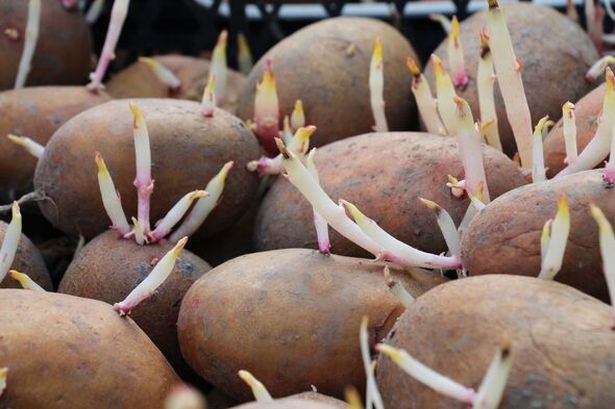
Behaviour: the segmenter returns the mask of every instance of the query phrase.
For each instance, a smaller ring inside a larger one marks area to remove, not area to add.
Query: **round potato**
[[[200,102],[202,97],[209,73],[210,61],[194,57],[177,55],[161,55],[151,57],[165,67],[172,71],[181,82],[180,88],[176,90],[171,90],[157,79],[149,67],[143,63],[137,62],[119,72],[106,85],[107,92],[115,98],[163,98],[167,97],[192,100]],[[236,109],[237,102],[247,82],[247,78],[236,71],[229,69],[228,74],[227,92],[228,94],[222,102],[221,107],[233,113]]]
[[[404,36],[391,26],[378,20],[352,17],[339,17],[324,20],[310,25],[287,37],[267,52],[255,66],[248,77],[248,83],[238,105],[238,116],[244,120],[253,118],[256,84],[262,80],[266,60],[272,59],[281,116],[290,115],[296,100],[302,99],[307,123],[315,125],[318,129],[311,139],[311,144],[318,146],[343,138],[371,131],[375,123],[370,106],[370,94],[368,84],[370,62],[376,38],[380,37],[383,47],[384,83],[384,98],[389,129],[394,131],[409,130],[416,122],[414,118],[415,105],[411,93],[412,78],[406,67],[406,59],[410,56],[417,60],[415,52]]]
[[[602,300],[608,300],[608,291],[602,271],[597,227],[589,212],[589,205],[593,203],[602,209],[611,221],[615,221],[615,190],[605,188],[600,171],[594,170],[570,175],[545,182],[521,187],[500,197],[485,207],[470,223],[462,239],[462,258],[464,265],[472,275],[495,274],[507,274],[537,276],[541,267],[541,251],[540,238],[544,223],[555,216],[559,194],[565,194],[569,203],[571,224],[562,267],[555,279]]]
[[[0,191],[16,190],[15,196],[25,192],[30,186],[36,165],[37,160],[22,148],[16,145],[7,138],[7,134],[13,134],[28,137],[45,146],[55,131],[68,120],[79,113],[109,100],[107,94],[91,92],[84,87],[70,86],[49,86],[47,87],[30,87],[18,90],[12,90],[0,92],[0,150]]]
[[[44,85],[77,85],[85,82],[91,67],[91,40],[89,28],[80,12],[76,9],[67,10],[62,7],[61,0],[42,0],[39,35],[27,80],[27,86]],[[28,1],[20,0],[1,0],[0,5],[0,58],[2,65],[0,72],[0,90],[13,88],[24,46],[26,25],[28,10]]]
[[[561,107],[567,101],[576,101],[590,91],[593,87],[584,79],[587,69],[600,57],[589,37],[578,24],[552,8],[535,4],[521,2],[503,5],[503,9],[511,36],[516,57],[523,66],[522,77],[533,124],[547,114],[553,121],[561,118]],[[464,50],[466,69],[472,80],[464,90],[457,90],[458,95],[467,100],[476,116],[479,117],[479,108],[476,78],[480,49],[479,33],[486,25],[486,11],[476,13],[460,23],[460,35]],[[495,100],[500,137],[505,151],[510,157],[517,151],[514,137],[507,118],[503,99],[496,81],[495,92]],[[442,59],[447,67],[447,39],[433,52]],[[431,63],[425,68],[425,74],[431,84],[435,84]]]
[[[450,213],[456,224],[460,222],[469,204],[469,200],[455,198],[446,186],[447,174],[463,179],[463,168],[455,139],[420,133],[384,133],[362,135],[335,142],[319,149],[316,158],[321,184],[334,201],[345,199],[357,205],[363,212],[396,238],[424,251],[439,253],[446,250],[446,245],[436,221],[435,215],[420,202],[420,197],[435,201]],[[255,230],[255,246],[258,251],[280,248],[295,247],[317,248],[317,240],[313,222],[313,209],[295,187],[283,178],[279,178],[264,198],[257,218]],[[519,168],[504,155],[490,147],[484,147],[483,153],[489,188],[492,198],[524,184],[525,180]],[[351,256],[364,256],[368,254],[330,228],[332,249],[337,254]]]
[[[226,181],[222,199],[200,230],[207,237],[224,230],[246,211],[256,193],[259,179],[241,166],[261,153],[256,139],[240,120],[224,110],[217,109],[211,119],[200,115],[200,106],[197,102],[168,99],[144,99],[133,101],[143,114],[149,131],[152,160],[152,178],[156,181],[151,199],[151,222],[158,220],[185,194],[196,189],[202,189],[227,161],[235,161],[235,168],[231,170]],[[137,193],[133,183],[136,174],[133,132],[133,120],[127,100],[115,100],[83,112],[66,123],[54,134],[38,164],[34,180],[35,188],[45,193],[50,200],[38,202],[43,214],[55,226],[66,233],[74,235],[81,234],[88,238],[105,231],[109,224],[100,195],[94,158],[97,151],[101,153],[122,199],[123,206],[128,216],[135,215],[137,210]]]
[[[37,247],[23,234],[20,238],[14,260],[10,268],[26,274],[35,282],[46,290],[53,290],[51,278],[42,256]],[[21,285],[7,274],[0,283],[0,288],[21,288]],[[8,226],[7,222],[0,221],[0,246],[2,245]]]
[[[304,249],[288,249],[241,256],[210,271],[192,286],[183,300],[178,321],[178,337],[183,356],[193,369],[206,380],[231,396],[244,401],[251,398],[251,392],[236,374],[241,369],[249,370],[266,386],[273,396],[284,396],[308,390],[312,384],[323,394],[340,397],[347,385],[354,385],[360,389],[364,386],[365,378],[360,355],[358,338],[361,316],[369,316],[369,332],[372,342],[384,337],[404,307],[390,294],[383,276],[383,265],[362,259],[323,255],[315,251]],[[444,281],[441,276],[414,270],[410,272],[392,272],[415,296]]]
[[[166,240],[150,245],[139,245],[133,240],[120,239],[115,231],[107,231],[92,240],[80,250],[68,268],[57,291],[81,297],[94,299],[113,304],[122,300],[147,277],[160,258],[172,249],[174,245]],[[176,262],[174,270],[153,295],[141,303],[131,312],[131,316],[139,326],[157,346],[181,376],[191,372],[182,359],[177,340],[176,325],[181,301],[191,285],[211,268],[207,263],[185,249]]]
[[[2,346],[0,350],[0,360],[2,367],[8,368],[7,387],[0,397],[0,408],[93,408],[102,409],[133,408],[161,408],[170,389],[179,380],[161,353],[130,318],[122,318],[106,303],[61,294],[3,288],[0,292],[0,326],[2,330]]]
[[[601,85],[582,98],[575,105],[575,114],[577,133],[577,151],[580,154],[593,138],[598,126],[598,122],[602,109],[603,101],[606,89],[606,84]],[[564,162],[566,155],[566,151],[563,133],[563,121],[560,119],[544,140],[544,151],[545,165],[547,169],[547,176],[552,177],[567,166]]]
[[[500,347],[503,336],[511,339],[512,368],[499,409],[548,408],[552,409],[585,408],[607,409],[615,406],[615,391],[608,380],[615,363],[615,333],[608,327],[613,315],[609,306],[568,286],[552,281],[520,276],[490,275],[453,281],[437,287],[422,295],[400,318],[386,343],[398,348],[402,348],[425,365],[462,384],[477,390],[493,357]],[[406,374],[391,361],[381,355],[377,367],[377,380],[386,409],[453,409],[467,406],[451,398],[439,394]]]

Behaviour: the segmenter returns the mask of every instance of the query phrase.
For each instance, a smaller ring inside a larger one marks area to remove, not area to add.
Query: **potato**
[[[176,201],[191,190],[204,188],[210,179],[230,160],[235,161],[235,167],[228,176],[221,201],[200,230],[209,237],[227,228],[246,211],[257,190],[258,179],[241,165],[260,155],[260,150],[256,139],[240,120],[223,110],[216,110],[213,118],[205,118],[200,113],[200,106],[197,102],[166,99],[139,99],[133,101],[143,113],[149,132],[152,156],[152,178],[156,181],[151,201],[151,224],[163,217]],[[68,234],[82,234],[88,239],[106,230],[109,224],[100,196],[94,159],[96,150],[102,154],[122,199],[123,207],[128,215],[137,215],[137,194],[133,182],[135,175],[135,156],[133,138],[133,119],[127,100],[115,100],[86,111],[67,122],[53,136],[37,166],[34,181],[35,188],[44,191],[51,200],[39,202],[42,212],[53,225]]]
[[[278,399],[271,402],[264,403],[260,402],[251,402],[239,406],[235,406],[234,408],[249,409],[336,409],[340,409],[337,405],[303,399]]]
[[[0,292],[0,326],[2,330],[1,365],[8,368],[7,388],[0,397],[0,408],[95,408],[99,409],[136,408],[162,408],[164,400],[173,384],[179,381],[170,366],[154,345],[130,318],[122,318],[106,303],[60,294],[2,288]]]
[[[335,408],[340,409],[348,409],[349,407],[346,402],[317,392],[310,391],[275,399],[274,404],[279,405],[277,404],[285,403],[285,405],[299,405],[301,400],[308,401],[301,404],[301,407],[312,408],[312,403],[315,403],[319,405],[323,405],[331,409]],[[252,408],[261,407],[261,405],[268,405],[267,403],[253,402],[249,402],[235,407],[240,408]],[[210,402],[208,398],[208,408]],[[288,406],[282,406],[285,408]]]
[[[47,87],[34,87],[0,92],[0,142],[0,191],[18,190],[14,196],[19,195],[27,190],[32,180],[37,160],[20,147],[16,145],[7,138],[7,134],[15,134],[19,136],[26,136],[41,144],[46,145],[53,133],[68,120],[79,113],[89,108],[110,100],[106,94],[89,92],[84,87],[54,86]]]
[[[452,281],[431,290],[420,297],[400,318],[386,343],[406,350],[422,363],[468,387],[478,388],[493,357],[500,347],[503,336],[511,339],[512,367],[499,409],[548,408],[552,409],[579,408],[607,409],[615,406],[615,392],[609,380],[615,366],[615,333],[609,329],[612,311],[608,306],[570,287],[551,281],[519,276],[492,275]],[[463,408],[468,406],[437,393],[405,374],[391,361],[380,356],[377,367],[377,380],[386,409],[412,408],[429,409]]]
[[[107,92],[115,98],[163,98],[168,97],[201,101],[208,76],[210,64],[208,60],[193,57],[177,55],[159,55],[152,58],[173,72],[182,83],[179,90],[172,91],[158,80],[150,69],[145,64],[137,62],[116,74],[106,85]],[[234,114],[239,95],[243,92],[247,79],[244,75],[229,68],[227,90],[228,94],[221,107]]]
[[[65,10],[59,0],[42,0],[39,35],[27,80],[27,86],[44,85],[75,85],[84,83],[90,70],[91,60],[90,61],[91,41],[89,28],[80,12],[76,10]],[[1,0],[0,5],[0,27],[2,31],[0,38],[0,58],[2,65],[0,72],[0,90],[13,88],[24,46],[26,24],[28,11],[28,1],[20,0]]]
[[[37,248],[26,236],[22,234],[18,244],[17,250],[11,269],[27,274],[35,282],[46,290],[52,290],[53,288],[50,276],[41,254]],[[21,288],[21,285],[7,274],[0,283],[0,288]],[[1,247],[8,227],[7,223],[0,221],[0,247]]]
[[[308,390],[313,384],[320,393],[340,398],[346,385],[364,386],[365,380],[359,349],[358,335],[361,317],[368,314],[370,338],[378,340],[386,334],[404,308],[389,292],[383,276],[383,265],[366,260],[331,255],[325,256],[315,251],[304,249],[288,249],[242,256],[213,269],[195,283],[184,297],[178,321],[178,336],[182,354],[191,367],[206,380],[234,398],[245,401],[252,398],[250,391],[237,375],[238,370],[247,369],[265,385],[273,396],[284,396]],[[415,271],[409,272],[392,272],[415,296],[444,281],[441,276]]]
[[[596,132],[601,111],[606,88],[605,83],[592,91],[578,101],[575,105],[575,115],[577,131],[577,150],[579,154],[589,143]],[[552,177],[566,167],[564,160],[566,156],[565,143],[563,133],[563,121],[560,119],[544,140],[544,151],[545,165],[547,169],[547,176]]]
[[[115,231],[108,231],[95,238],[80,250],[68,268],[57,291],[81,297],[94,299],[113,304],[122,300],[142,281],[147,277],[159,259],[172,249],[174,245],[165,240],[153,245],[139,245],[133,240],[121,240]],[[190,369],[182,359],[177,340],[176,326],[181,300],[192,284],[211,268],[207,263],[185,249],[176,262],[173,272],[151,297],[141,303],[132,311],[131,316],[139,326],[157,346],[180,375],[190,374]]]
[[[589,212],[589,204],[593,203],[602,209],[610,220],[615,220],[615,191],[604,187],[601,171],[593,170],[570,175],[545,182],[521,187],[502,196],[491,203],[473,219],[462,238],[462,257],[464,265],[472,275],[493,274],[508,274],[537,276],[540,270],[541,262],[540,238],[544,223],[556,215],[558,195],[566,194],[569,203],[571,224],[562,267],[555,279],[576,288],[601,300],[608,300],[608,293],[605,280],[602,272],[598,238],[598,229]]]
[[[446,246],[433,213],[420,202],[419,196],[436,202],[450,213],[456,223],[461,222],[470,200],[455,198],[446,186],[448,173],[462,179],[463,169],[455,139],[419,133],[387,133],[383,134],[366,134],[330,144],[318,150],[316,161],[322,186],[334,201],[345,199],[357,205],[362,211],[395,237],[424,251],[438,253],[445,250]],[[255,232],[255,246],[258,251],[288,247],[301,247],[318,248],[311,206],[287,180],[279,178],[263,200],[256,223]],[[502,154],[489,147],[484,147],[484,157],[489,189],[493,198],[526,182],[517,166]],[[330,229],[332,248],[336,254],[352,256],[365,256],[366,252]]]
[[[561,118],[561,107],[568,100],[575,101],[590,91],[593,87],[584,78],[586,70],[600,57],[589,37],[578,24],[552,8],[529,3],[503,4],[503,9],[512,39],[515,55],[523,66],[522,77],[533,124],[547,114],[553,121]],[[480,51],[479,33],[486,25],[486,11],[476,13],[460,23],[460,34],[465,56],[466,69],[472,80],[464,91],[457,90],[458,95],[467,100],[476,117],[480,117],[476,81],[475,82]],[[504,103],[497,84],[495,90],[495,99],[500,137],[506,153],[512,156],[517,150],[513,135],[507,119]],[[449,67],[446,56],[447,39],[433,52],[444,61],[445,66]],[[435,85],[431,64],[428,64],[425,73],[433,89]]]
[[[295,101],[300,98],[303,102],[307,124],[316,125],[318,129],[311,139],[311,145],[320,146],[333,141],[371,131],[375,123],[371,109],[368,82],[370,61],[376,37],[380,37],[383,45],[384,83],[384,97],[389,129],[397,131],[410,129],[416,122],[414,118],[415,104],[411,94],[412,77],[406,69],[406,58],[410,56],[417,60],[415,52],[404,36],[391,26],[378,20],[352,17],[339,17],[328,19],[309,25],[283,40],[266,53],[255,66],[248,77],[248,83],[238,105],[238,116],[243,119],[252,119],[256,84],[261,81],[266,59],[272,59],[279,100],[281,117],[291,114]]]

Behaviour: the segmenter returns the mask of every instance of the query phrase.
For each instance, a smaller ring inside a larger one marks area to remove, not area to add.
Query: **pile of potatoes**
[[[615,392],[608,381],[615,375],[615,314],[610,304],[615,288],[615,239],[608,223],[615,222],[615,158],[608,159],[615,122],[615,75],[606,68],[606,83],[587,81],[585,74],[600,57],[595,38],[587,34],[574,17],[533,3],[496,4],[457,23],[429,61],[420,61],[411,44],[423,39],[405,37],[389,23],[369,18],[337,17],[310,24],[277,43],[244,74],[226,67],[226,33],[222,33],[211,60],[179,55],[155,55],[122,68],[113,64],[113,35],[122,32],[122,10],[131,13],[128,0],[115,0],[105,50],[94,50],[81,5],[69,0],[3,0],[0,6],[0,113],[0,365],[0,408],[124,408],[209,409],[454,408],[615,408]],[[518,160],[518,116],[509,116],[510,106],[522,106],[523,99],[506,97],[515,82],[502,83],[495,21],[503,11],[516,60],[513,72],[522,79],[532,127],[548,114],[552,128],[536,126],[532,167]],[[483,85],[476,74],[491,52],[494,58],[493,101],[501,146],[491,146],[484,133]],[[22,72],[29,22],[39,6],[38,38],[26,71]],[[571,172],[600,142],[600,160]],[[244,69],[250,64],[243,36],[239,59]],[[26,72],[25,87],[14,87],[17,77]],[[446,82],[462,70],[463,84]]]

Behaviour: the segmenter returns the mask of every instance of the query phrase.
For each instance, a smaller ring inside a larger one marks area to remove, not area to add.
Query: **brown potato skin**
[[[0,326],[2,330],[2,347],[0,351],[0,363],[9,369],[6,389],[0,397],[0,408],[90,408],[105,409],[162,408],[164,400],[172,386],[179,381],[173,370],[155,346],[130,318],[122,318],[107,303],[54,293],[44,293],[25,290],[1,289],[0,294]]]
[[[251,402],[234,407],[234,408],[249,409],[339,409],[339,406],[332,404],[305,399],[296,398],[288,397],[290,398],[277,399],[272,402]]]
[[[15,134],[19,136],[26,136],[45,146],[54,132],[63,124],[77,114],[110,99],[106,94],[90,92],[84,87],[70,86],[44,86],[42,87],[30,87],[18,90],[8,90],[0,93],[0,150],[0,191],[15,189],[21,192],[27,189],[32,180],[37,160],[21,147],[16,145],[7,138],[6,134]]]
[[[540,237],[544,223],[555,216],[557,209],[557,201],[560,194],[565,194],[569,202],[571,225],[562,267],[555,280],[562,282],[604,301],[609,299],[607,287],[602,271],[599,247],[598,228],[589,212],[589,205],[593,203],[602,209],[612,223],[615,219],[615,190],[604,188],[601,171],[593,170],[567,176],[539,184],[524,186],[506,194],[491,203],[473,219],[462,238],[462,258],[464,265],[472,275],[495,274],[507,274],[537,276],[541,266]]]
[[[175,98],[192,100],[200,102],[207,80],[210,65],[210,61],[195,57],[176,55],[157,55],[152,58],[173,72],[181,82],[181,86],[179,90],[172,91],[158,80],[149,68],[144,63],[136,62],[116,74],[106,85],[107,92],[115,98]],[[229,68],[227,88],[228,96],[220,106],[234,114],[238,100],[247,82],[246,76]]]
[[[288,249],[247,255],[232,260],[212,270],[192,286],[182,302],[178,324],[178,337],[183,356],[193,369],[209,382],[236,399],[244,401],[252,399],[250,391],[237,375],[237,370],[246,369],[266,385],[272,396],[284,396],[305,391],[313,384],[319,392],[335,397],[342,397],[346,385],[354,385],[361,390],[365,383],[358,343],[359,326],[362,315],[368,315],[370,340],[381,339],[404,308],[389,292],[382,274],[384,265],[366,260],[333,255],[325,256],[315,251],[304,249]],[[407,272],[394,271],[394,275],[405,284],[414,297],[445,281],[443,277],[423,272]]]
[[[598,122],[601,111],[606,88],[605,83],[592,91],[578,101],[575,105],[575,115],[577,131],[577,151],[580,154],[593,138],[598,126]],[[566,167],[564,160],[566,156],[565,143],[563,132],[563,120],[560,119],[544,140],[544,151],[545,165],[547,168],[547,175],[549,178],[553,177],[560,171]]]
[[[464,385],[477,389],[494,355],[498,351],[505,336],[511,340],[512,368],[499,409],[547,408],[551,409],[586,408],[606,409],[615,406],[615,391],[607,380],[615,364],[615,352],[612,346],[615,341],[615,332],[610,330],[611,312],[609,306],[570,287],[556,282],[527,277],[499,275],[490,275],[452,281],[431,290],[420,297],[400,318],[386,343],[404,349],[424,364]],[[384,401],[384,408],[456,409],[469,406],[437,393],[402,372],[392,361],[379,355],[376,378]]]
[[[26,86],[49,85],[75,85],[84,83],[87,79],[91,64],[90,54],[91,50],[91,40],[89,28],[80,12],[76,10],[65,10],[59,0],[42,0],[40,30],[30,71],[26,82]],[[1,0],[0,5],[0,45],[2,65],[0,72],[0,90],[13,88],[24,46],[26,22],[27,18],[28,2],[21,0]],[[18,37],[14,39],[7,34],[7,30],[17,30]]]
[[[420,202],[419,196],[436,202],[450,213],[457,224],[462,220],[470,201],[466,198],[460,199],[454,197],[446,186],[448,174],[463,179],[463,168],[455,138],[435,136],[423,133],[374,133],[349,138],[321,147],[315,157],[322,187],[335,202],[344,199],[356,204],[364,214],[375,220],[380,226],[397,238],[424,251],[438,253],[446,250],[446,245],[436,221],[435,215]],[[278,248],[295,247],[317,248],[317,240],[313,222],[312,208],[295,187],[283,178],[279,178],[264,198],[257,218],[255,230],[255,248],[260,251]],[[484,156],[489,188],[492,198],[526,183],[518,167],[504,155],[489,147],[484,147]],[[367,256],[366,252],[329,228],[333,253],[350,256]]]
[[[135,103],[144,115],[150,138],[152,161],[152,178],[156,181],[151,199],[151,220],[152,226],[185,194],[196,189],[204,189],[209,180],[218,173],[225,163],[232,160],[236,164],[227,177],[222,199],[197,234],[209,237],[227,228],[246,211],[257,190],[258,177],[248,172],[243,165],[261,154],[256,139],[240,120],[223,110],[216,110],[213,118],[202,117],[197,102],[168,99],[134,99]],[[87,239],[105,231],[109,224],[100,196],[94,158],[97,151],[101,153],[122,199],[123,207],[127,215],[137,215],[137,194],[133,183],[135,176],[135,157],[133,135],[133,121],[127,100],[116,100],[93,108],[71,119],[55,133],[37,167],[34,180],[35,188],[43,190],[51,200],[39,202],[41,210],[47,219],[59,229],[71,235],[83,234]]]
[[[67,269],[58,289],[59,292],[81,297],[94,299],[113,304],[122,300],[141,282],[147,277],[159,259],[172,249],[174,244],[164,239],[156,244],[139,246],[134,240],[120,239],[115,231],[110,230],[96,237],[81,249]],[[141,303],[131,312],[131,317],[156,345],[180,375],[190,370],[181,357],[177,340],[176,324],[182,299],[192,284],[211,268],[206,262],[185,249],[179,257],[171,274],[152,296]]]
[[[23,233],[18,244],[16,256],[10,268],[26,274],[39,285],[48,291],[53,291],[50,275],[39,250]],[[22,288],[21,285],[7,274],[0,283],[0,288]],[[7,229],[9,225],[0,220],[0,248],[5,237]]]
[[[532,117],[532,124],[536,124],[540,118],[548,114],[551,120],[561,119],[561,107],[567,101],[577,101],[594,87],[584,79],[586,71],[600,57],[589,37],[578,24],[552,8],[521,2],[502,6],[513,43],[515,54],[523,66],[522,76],[525,92]],[[479,33],[486,25],[486,10],[474,14],[460,23],[460,35],[464,50],[466,71],[472,80],[464,91],[457,90],[458,95],[467,100],[476,119],[480,116],[477,88],[475,82],[480,52]],[[496,80],[495,87],[495,102],[500,136],[505,152],[511,157],[517,150],[514,137],[507,118],[503,99]],[[433,53],[441,58],[445,66],[449,67],[447,60],[447,39]],[[432,66],[429,62],[424,70],[432,88],[435,84]]]
[[[256,84],[262,80],[265,60],[272,59],[279,100],[280,120],[292,113],[295,101],[301,98],[305,110],[306,122],[318,128],[310,140],[310,146],[321,146],[339,139],[372,131],[374,124],[370,103],[370,96],[368,84],[369,66],[376,38],[380,37],[383,45],[384,71],[384,97],[389,130],[396,131],[408,130],[417,123],[414,116],[415,104],[411,91],[412,78],[406,67],[406,59],[410,56],[417,60],[416,54],[406,39],[395,28],[378,20],[352,17],[339,17],[328,19],[309,25],[281,41],[264,55],[255,66],[248,77],[248,83],[238,105],[238,116],[244,120],[253,118]]]

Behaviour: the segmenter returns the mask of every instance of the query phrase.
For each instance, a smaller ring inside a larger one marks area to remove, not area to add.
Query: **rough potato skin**
[[[373,219],[383,228],[397,238],[424,251],[438,253],[446,250],[446,245],[436,222],[435,215],[420,202],[419,196],[436,202],[450,213],[457,224],[461,221],[469,204],[469,200],[455,198],[446,186],[448,174],[463,179],[463,168],[455,138],[435,136],[423,133],[388,133],[383,134],[368,134],[345,139],[320,148],[316,156],[316,163],[320,176],[321,185],[334,201],[345,199],[357,205],[363,213]],[[283,178],[279,178],[264,198],[257,218],[255,230],[255,248],[260,251],[278,248],[295,247],[317,248],[317,240],[313,222],[312,208],[295,187]],[[526,183],[519,168],[504,155],[492,148],[486,146],[483,150],[489,188],[492,198]],[[367,256],[365,252],[330,228],[332,250],[337,254],[351,256]]]
[[[522,77],[533,124],[547,114],[553,121],[561,118],[561,107],[567,100],[576,101],[590,91],[593,87],[584,78],[586,71],[600,57],[590,39],[578,24],[552,8],[528,3],[504,4],[503,9],[512,39],[515,55],[523,66]],[[480,52],[479,33],[486,25],[486,10],[474,14],[460,24],[460,35],[464,50],[466,70],[473,79],[464,91],[458,90],[457,94],[467,100],[476,118],[480,117],[477,89],[475,82]],[[517,151],[515,141],[506,114],[504,103],[496,80],[495,91],[495,100],[500,135],[505,152],[511,156]],[[434,52],[448,68],[446,39]],[[431,63],[426,66],[425,73],[431,85],[435,84]]]
[[[609,329],[612,316],[609,306],[570,287],[555,282],[520,276],[491,275],[452,281],[431,290],[419,298],[400,318],[386,343],[406,350],[419,361],[462,384],[477,389],[493,357],[505,336],[511,340],[512,368],[502,401],[497,409],[517,409],[540,408],[559,409],[582,408],[608,409],[615,406],[615,391],[609,381],[615,362],[615,352],[612,346],[615,341],[615,333]],[[378,360],[377,380],[384,402],[384,407],[390,409],[456,409],[469,407],[453,399],[440,395],[404,373],[391,361],[381,355]]]
[[[136,62],[115,75],[106,85],[107,92],[115,98],[174,98],[194,100],[200,103],[209,73],[210,61],[195,57],[176,55],[159,55],[152,58],[173,72],[182,84],[180,89],[172,91],[158,80],[149,68],[144,63]],[[248,79],[244,75],[229,68],[228,73],[227,93],[230,93],[220,106],[234,114],[239,97]]]
[[[325,402],[319,402],[307,399],[293,398],[285,398],[283,399],[277,399],[272,402],[267,402],[265,403],[256,401],[233,407],[235,408],[248,409],[339,409],[340,407],[336,404],[332,404]]]
[[[113,304],[122,300],[142,281],[147,277],[159,259],[172,249],[174,244],[165,240],[153,245],[140,246],[133,240],[120,239],[115,231],[107,231],[94,239],[81,249],[69,266],[60,284],[58,291],[64,293],[98,300]],[[176,262],[174,270],[155,294],[141,303],[131,312],[131,316],[162,352],[180,375],[190,370],[182,359],[177,340],[176,324],[182,298],[193,283],[211,268],[207,263],[185,249]]]
[[[170,389],[179,380],[161,353],[130,318],[122,318],[106,303],[61,294],[9,289],[1,289],[0,294],[0,326],[2,330],[2,340],[0,348],[0,363],[9,369],[6,389],[0,397],[0,408],[46,408],[53,409],[76,408],[118,409],[151,408],[162,409],[164,400]]]
[[[22,234],[18,244],[16,256],[10,268],[26,274],[34,281],[46,290],[51,291],[53,288],[50,276],[41,254],[37,247],[24,235]],[[0,288],[21,288],[21,285],[7,274],[0,283]],[[0,220],[0,248],[4,240],[8,224]]]
[[[315,251],[304,249],[288,249],[241,256],[212,270],[192,286],[182,302],[178,324],[178,337],[183,356],[193,369],[206,380],[234,398],[244,401],[251,399],[251,392],[236,374],[239,369],[249,370],[265,385],[273,396],[284,396],[305,391],[313,384],[320,393],[341,398],[346,385],[354,385],[361,391],[365,381],[359,349],[358,336],[361,317],[368,314],[371,342],[384,337],[403,308],[389,292],[382,274],[384,265],[366,260],[333,255],[325,256]],[[415,297],[446,279],[437,275],[415,271],[409,273],[396,271],[395,275]]]
[[[204,189],[209,180],[218,173],[225,163],[232,160],[235,164],[227,179],[222,199],[199,231],[207,237],[224,230],[246,211],[254,197],[258,184],[257,176],[248,172],[243,165],[261,154],[256,139],[240,120],[223,110],[216,110],[212,118],[202,117],[197,102],[168,99],[135,99],[135,103],[144,115],[150,138],[152,161],[152,178],[156,181],[151,199],[151,220],[152,226],[185,194],[196,189]],[[34,180],[35,188],[42,190],[51,200],[38,202],[42,212],[53,225],[68,234],[82,234],[88,239],[106,230],[110,224],[103,207],[97,180],[97,172],[94,158],[97,151],[101,153],[122,199],[123,208],[128,216],[137,214],[137,193],[133,183],[135,176],[135,158],[133,134],[133,121],[127,100],[116,100],[93,108],[71,119],[55,133],[37,167]]]
[[[406,67],[406,59],[410,56],[417,60],[416,54],[406,39],[392,26],[377,20],[352,17],[339,17],[324,20],[307,26],[281,41],[264,55],[255,66],[248,77],[248,83],[238,105],[238,116],[244,120],[253,118],[256,84],[261,81],[266,59],[272,59],[279,100],[281,117],[291,114],[295,101],[301,98],[305,111],[307,124],[315,125],[318,129],[309,142],[313,146],[320,146],[333,141],[371,131],[375,125],[370,105],[370,95],[368,86],[369,66],[376,38],[380,37],[383,45],[384,71],[384,97],[389,130],[397,131],[408,130],[417,123],[414,119],[415,104],[411,91],[412,78]]]
[[[90,31],[81,13],[76,10],[66,11],[59,0],[42,0],[40,29],[35,51],[27,81],[27,86],[46,85],[77,85],[85,82],[90,69],[91,61],[90,57],[91,45]],[[20,0],[1,0],[0,5],[0,54],[2,58],[2,70],[0,70],[0,90],[13,88],[24,46],[26,23],[27,19],[28,1]]]
[[[19,194],[27,189],[32,180],[37,160],[20,147],[8,140],[6,134],[15,134],[19,136],[26,136],[45,146],[54,132],[69,119],[81,112],[109,100],[107,94],[88,92],[85,87],[69,86],[48,86],[44,87],[30,87],[18,90],[11,90],[0,92],[0,147],[0,191],[6,191],[17,188]]]
[[[604,301],[609,299],[605,280],[602,271],[599,247],[598,228],[589,212],[589,205],[593,203],[602,209],[611,222],[615,222],[615,191],[604,187],[600,170],[593,170],[567,176],[539,184],[528,185],[507,193],[491,203],[473,219],[462,238],[462,258],[464,265],[472,275],[495,274],[510,274],[532,276],[537,276],[541,266],[540,237],[544,223],[555,216],[559,194],[566,194],[570,208],[571,226],[562,267],[555,280],[562,282]]]
[[[578,101],[575,105],[575,115],[577,131],[577,150],[579,154],[590,142],[596,132],[601,111],[606,88],[605,83],[595,89]],[[564,160],[566,156],[565,143],[563,132],[563,120],[560,119],[544,140],[544,149],[545,165],[547,168],[547,176],[550,178],[554,176],[566,166]]]

